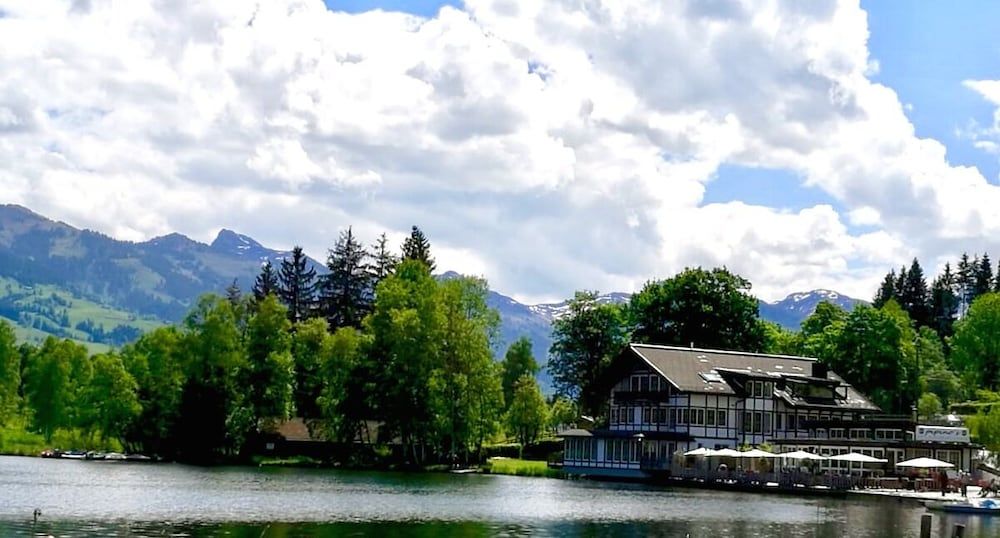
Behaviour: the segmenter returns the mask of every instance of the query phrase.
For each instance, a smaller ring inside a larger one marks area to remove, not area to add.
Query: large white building
[[[960,469],[971,470],[976,447],[969,442],[967,429],[918,425],[912,417],[885,416],[878,407],[823,364],[811,358],[637,344],[631,344],[613,368],[607,429],[564,431],[564,470],[579,474],[644,478],[669,471],[675,455],[700,447],[715,448],[768,445],[778,451],[801,449],[827,455],[857,452],[889,460],[884,470],[891,473],[897,461],[925,455],[953,463]],[[846,469],[846,464],[830,461],[831,470]]]

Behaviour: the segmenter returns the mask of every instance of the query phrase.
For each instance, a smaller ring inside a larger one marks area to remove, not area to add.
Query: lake
[[[311,537],[373,535],[412,536],[551,536],[772,537],[917,537],[922,506],[890,499],[847,499],[803,498],[770,494],[725,493],[630,484],[466,474],[404,473],[234,467],[198,467],[175,464],[144,464],[0,457],[0,536],[32,535],[77,536]],[[1000,536],[1000,522],[975,516],[945,517],[935,514],[936,536],[949,536],[952,523],[966,524],[968,536]],[[39,522],[33,525],[31,514],[36,507],[43,511]]]

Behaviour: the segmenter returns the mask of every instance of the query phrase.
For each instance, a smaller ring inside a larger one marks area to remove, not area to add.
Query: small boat
[[[106,461],[122,461],[126,460],[126,456],[124,454],[115,452],[110,452],[105,454],[103,459]]]
[[[69,451],[62,453],[61,457],[65,459],[85,459],[87,453],[84,451],[79,451],[75,450],[73,451]]]
[[[985,515],[1000,515],[1000,502],[992,499],[970,499],[966,501],[954,502],[928,502],[925,506],[930,510],[942,511],[948,513],[976,514]]]

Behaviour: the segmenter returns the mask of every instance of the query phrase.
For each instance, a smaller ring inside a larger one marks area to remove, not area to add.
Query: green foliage
[[[329,335],[327,322],[320,318],[313,318],[297,325],[293,337],[292,353],[294,361],[295,381],[293,395],[294,404],[297,415],[309,419],[319,418],[322,414],[317,403],[321,391],[325,381],[320,372]]]
[[[579,414],[577,407],[573,402],[564,397],[556,396],[552,400],[549,406],[549,422],[548,426],[551,431],[556,432],[561,428],[569,427],[576,424]]]
[[[357,404],[352,398],[357,395],[348,389],[349,376],[355,372],[367,345],[365,337],[361,332],[351,327],[342,327],[332,335],[324,333],[317,354],[320,367],[319,371],[322,382],[320,395],[317,402],[325,421],[328,437],[334,440],[347,442],[352,441],[360,436],[361,421],[365,418],[353,410]]]
[[[956,323],[955,335],[951,338],[952,362],[958,370],[969,373],[977,386],[996,389],[1000,383],[1000,293],[987,293],[974,301],[965,317]]]
[[[944,352],[944,347],[936,332],[928,327],[922,327],[919,331],[916,342],[916,357],[920,372],[920,385],[921,391],[935,394],[944,406],[962,397],[962,385],[958,376],[949,369]]]
[[[708,269],[688,269],[667,280],[647,283],[640,292],[632,296],[628,308],[633,340],[644,343],[686,346],[693,344],[698,347],[759,352],[764,348],[764,330],[758,318],[758,300],[748,293],[751,286],[749,281],[722,268]]]
[[[941,413],[942,409],[942,404],[939,398],[934,393],[924,393],[919,399],[917,405],[918,415],[929,419],[934,417]]]
[[[437,337],[437,328],[441,326],[440,311],[437,307],[436,281],[431,277],[428,266],[421,261],[405,260],[398,267],[396,273],[382,281],[377,288],[374,311],[366,320],[365,328],[372,338],[370,357],[374,364],[373,372],[379,392],[372,403],[377,405],[377,415],[383,422],[386,431],[400,436],[405,445],[413,447],[429,443],[433,419],[429,381],[439,356],[441,343]],[[414,447],[413,459],[420,459]]]
[[[797,355],[801,347],[801,341],[800,336],[796,333],[788,330],[775,323],[766,321],[761,321],[764,333],[764,347],[763,351],[770,354],[791,355]]]
[[[254,301],[258,303],[269,295],[278,294],[280,286],[277,274],[270,260],[266,260],[261,267],[261,271],[257,276],[252,290]]]
[[[502,363],[502,383],[505,406],[509,407],[514,395],[514,386],[523,375],[535,376],[540,368],[532,353],[532,341],[526,337],[522,337],[509,346]]]
[[[0,426],[4,425],[17,409],[20,398],[18,392],[21,382],[21,357],[16,346],[16,340],[13,328],[7,321],[0,320]]]
[[[358,242],[350,227],[342,233],[328,256],[327,265],[330,273],[324,277],[320,289],[320,309],[332,329],[348,326],[359,328],[364,317],[371,309],[373,277],[368,264],[369,256],[362,244]]]
[[[292,340],[289,333],[291,325],[287,318],[287,311],[272,294],[258,303],[256,311],[249,321],[246,345],[246,404],[249,408],[256,431],[267,429],[265,425],[285,421],[290,417],[293,405],[294,361],[292,357]]]
[[[402,260],[415,260],[424,264],[429,272],[433,272],[436,267],[435,261],[430,254],[430,243],[423,231],[414,225],[411,230],[410,236],[405,239],[402,248]]]
[[[566,314],[553,322],[553,339],[548,366],[557,394],[568,397],[579,402],[584,413],[596,416],[601,413],[607,395],[604,374],[614,358],[623,350],[628,341],[622,308],[613,304],[599,304],[597,292],[578,292],[568,305]]]
[[[492,358],[490,338],[499,323],[498,314],[486,305],[487,287],[485,280],[464,277],[447,280],[438,284],[436,300],[440,311],[438,335],[440,357],[432,369],[430,380],[431,402],[436,421],[439,446],[446,447],[451,455],[463,454],[473,447],[478,448],[499,429],[498,417],[502,411],[503,399],[498,368]]]
[[[300,246],[294,246],[291,257],[287,257],[282,260],[278,274],[279,285],[277,293],[282,302],[286,306],[289,320],[294,324],[306,320],[311,315],[315,302],[318,285],[315,269],[308,265],[308,260]]]
[[[393,273],[400,260],[400,259],[391,252],[388,246],[388,240],[385,233],[382,233],[375,244],[372,249],[372,259],[371,276],[373,280],[373,287]]]
[[[42,434],[47,441],[51,440],[56,430],[60,428],[69,428],[77,425],[81,409],[77,405],[81,390],[89,382],[92,375],[92,367],[85,348],[68,340],[59,340],[51,336],[33,353],[29,356],[25,371],[24,387],[25,395],[32,410],[31,428]]]
[[[508,410],[506,419],[510,431],[522,446],[533,443],[540,437],[548,422],[548,409],[536,380],[533,376],[525,374],[516,382],[513,397]]]
[[[210,460],[239,451],[246,433],[253,425],[253,417],[248,408],[241,405],[242,388],[238,386],[239,374],[246,361],[243,351],[234,313],[229,302],[217,296],[203,296],[185,320],[183,346],[186,358],[185,371],[186,379],[181,398],[178,426],[176,431],[178,450],[184,457],[195,460]]]
[[[124,367],[121,356],[117,354],[100,354],[92,357],[93,375],[88,384],[82,388],[78,406],[81,416],[79,426],[88,432],[100,432],[102,440],[110,438],[124,440],[129,425],[142,413],[137,394],[137,383]]]
[[[978,442],[983,444],[988,450],[996,452],[1000,449],[1000,406],[995,405],[987,412],[981,412],[974,416],[968,417],[966,422],[974,439]]]
[[[174,455],[176,444],[175,429],[179,420],[181,397],[187,376],[183,359],[184,355],[183,336],[176,327],[159,328],[145,335],[132,345],[125,347],[121,353],[123,365],[136,382],[138,402],[141,410],[138,418],[129,425],[126,435],[126,445],[138,451],[161,455]]]

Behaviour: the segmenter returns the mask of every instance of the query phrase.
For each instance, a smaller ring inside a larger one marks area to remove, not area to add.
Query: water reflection
[[[315,470],[231,468],[202,468],[178,465],[138,465],[0,457],[0,536],[36,534],[60,536],[271,536],[275,537],[377,535],[408,536],[559,536],[766,537],[917,537],[922,506],[893,500],[796,498],[791,496],[740,494],[660,488],[641,485],[470,475],[380,473]],[[957,519],[937,517],[936,536],[950,536],[950,526],[958,521],[967,525],[966,536],[1000,536],[1000,525],[972,515]],[[38,525],[31,525],[31,511],[38,506],[44,513]]]

